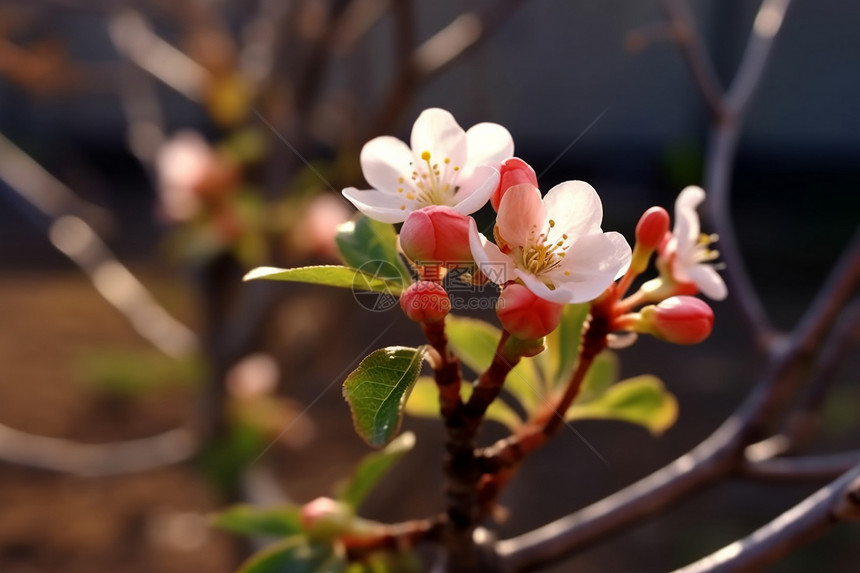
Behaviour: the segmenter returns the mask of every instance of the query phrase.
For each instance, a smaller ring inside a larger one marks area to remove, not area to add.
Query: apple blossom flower
[[[551,189],[543,200],[538,189],[530,184],[517,185],[507,190],[500,203],[495,231],[498,245],[489,242],[478,230],[473,220],[470,226],[470,243],[473,256],[479,268],[489,279],[498,284],[519,280],[539,297],[554,303],[578,303],[592,300],[601,294],[628,269],[631,259],[631,248],[620,233],[601,231],[602,204],[595,190],[587,183],[580,181],[567,181]]]
[[[207,204],[217,203],[226,194],[235,188],[238,178],[238,169],[230,160],[218,154],[198,132],[190,130],[184,130],[178,132],[158,149],[155,159],[155,167],[158,179],[159,202],[163,214],[171,221],[179,222],[191,219]]]
[[[688,186],[681,191],[675,203],[675,225],[669,239],[660,250],[660,256],[668,262],[673,278],[681,283],[692,283],[700,291],[713,300],[721,300],[727,297],[727,286],[712,264],[708,264],[720,255],[709,247],[716,240],[716,236],[701,234],[699,217],[695,210],[705,198],[705,190],[696,186]]]
[[[513,153],[513,143],[510,133],[502,126],[492,123],[479,123],[465,132],[448,111],[432,107],[421,113],[414,124],[411,136],[411,148],[401,141],[391,136],[377,137],[365,144],[360,155],[362,171],[372,190],[361,190],[351,187],[343,190],[343,194],[360,211],[369,217],[387,223],[402,223],[411,212],[430,205],[445,205],[464,215],[475,212],[487,202],[499,182],[498,164]]]

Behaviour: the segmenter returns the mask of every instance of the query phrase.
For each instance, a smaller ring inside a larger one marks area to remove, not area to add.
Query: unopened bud
[[[640,218],[635,231],[636,241],[634,246],[631,264],[631,270],[638,274],[644,271],[647,267],[653,252],[660,247],[668,235],[669,223],[669,215],[665,209],[655,206],[646,210]]]
[[[537,177],[533,168],[520,158],[512,157],[504,162],[500,168],[500,177],[499,184],[491,197],[491,204],[497,212],[501,201],[502,197],[509,188],[521,184],[529,184],[535,187],[538,187]]]
[[[410,259],[418,263],[436,262],[454,266],[473,260],[469,243],[469,218],[455,211],[451,207],[434,205],[411,212],[401,228],[400,239],[402,250]]]
[[[515,282],[505,287],[499,297],[496,308],[496,312],[503,327],[514,336],[520,339],[529,340],[542,338],[554,330],[559,324],[563,308],[562,304],[554,303],[539,297],[526,287]]]
[[[327,497],[319,497],[305,505],[301,509],[300,517],[302,526],[308,534],[314,537],[336,537],[349,530],[354,517],[353,512],[344,504]]]
[[[635,234],[637,243],[651,252],[659,246],[664,239],[669,229],[669,224],[670,220],[668,212],[663,208],[658,206],[654,206],[645,211],[641,217],[636,227]]]
[[[402,294],[400,298],[400,306],[409,319],[416,322],[431,323],[441,321],[450,312],[451,304],[447,293],[441,285],[428,281],[418,281],[409,286]]]
[[[706,339],[712,332],[714,320],[713,311],[707,303],[700,299],[688,296],[675,296],[667,299],[654,306],[645,307],[640,312],[641,318],[635,328],[641,332],[647,332],[658,338],[672,343],[686,345],[696,344]]]

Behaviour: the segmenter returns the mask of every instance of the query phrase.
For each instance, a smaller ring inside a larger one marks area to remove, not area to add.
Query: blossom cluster
[[[670,215],[659,206],[645,211],[636,230],[636,242],[632,248],[620,233],[602,230],[603,206],[597,191],[585,181],[565,181],[542,194],[534,170],[523,160],[515,156],[513,139],[505,127],[492,123],[480,123],[465,131],[445,109],[427,109],[418,117],[412,129],[410,145],[390,136],[377,137],[364,146],[359,160],[370,189],[345,188],[343,195],[366,216],[385,223],[401,223],[400,247],[421,278],[401,294],[401,306],[409,318],[419,322],[442,321],[451,307],[441,280],[448,268],[467,265],[476,284],[493,282],[501,289],[496,310],[503,327],[516,338],[539,339],[556,328],[564,305],[599,300],[610,310],[612,330],[650,334],[671,342],[686,344],[698,342],[710,334],[714,314],[705,302],[691,297],[699,292],[715,300],[725,299],[728,289],[712,263],[719,255],[711,246],[717,237],[701,234],[697,208],[705,199],[705,191],[693,185],[682,190],[675,204],[675,226],[669,231]],[[655,253],[660,277],[645,282],[634,295],[624,296],[636,277],[645,271]],[[482,232],[472,215],[489,202],[497,215],[492,227]]]

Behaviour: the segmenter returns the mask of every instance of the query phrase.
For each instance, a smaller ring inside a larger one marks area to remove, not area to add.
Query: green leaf
[[[618,359],[616,354],[609,350],[605,350],[596,356],[583,381],[581,392],[574,403],[583,403],[591,401],[599,397],[618,380]]]
[[[566,382],[573,371],[577,359],[583,325],[590,311],[590,303],[565,305],[559,327],[545,338],[546,348],[543,354],[538,356],[538,363],[542,365],[545,379],[551,381],[556,385]]]
[[[502,332],[493,325],[478,319],[448,315],[446,322],[446,332],[451,347],[466,366],[477,374],[482,373],[492,362]],[[522,359],[508,375],[504,386],[505,390],[512,395],[528,410],[535,406],[543,403],[541,396],[543,386],[533,359]]]
[[[215,515],[213,521],[214,525],[225,530],[242,535],[257,536],[287,537],[301,533],[303,529],[301,524],[300,513],[300,508],[293,506],[261,507],[245,504],[233,506]]]
[[[432,377],[423,376],[418,379],[406,404],[405,412],[413,417],[432,418],[440,418],[438,391]],[[522,427],[523,421],[518,413],[502,400],[498,399],[491,404],[486,413],[486,419],[495,421],[507,427],[513,431]],[[461,387],[461,399],[467,401],[472,391],[472,386],[464,383]]]
[[[317,284],[346,288],[362,291],[370,291],[386,293],[397,296],[402,292],[402,284],[382,274],[372,274],[344,266],[328,265],[284,269],[271,267],[259,267],[252,270],[244,276],[243,281],[256,280],[260,279]]]
[[[332,548],[319,544],[311,543],[303,536],[292,536],[268,547],[250,557],[240,568],[238,573],[338,573],[346,570],[347,564],[342,558],[334,554]]]
[[[386,448],[381,451],[372,453],[363,458],[354,472],[352,478],[340,487],[338,493],[338,499],[349,505],[356,510],[376,485],[401,458],[415,446],[415,434],[411,432],[406,432],[393,440]]]
[[[567,411],[566,420],[587,419],[611,419],[629,422],[643,426],[657,436],[673,425],[677,417],[678,406],[675,397],[665,389],[664,385],[657,377],[650,375],[643,375],[619,382],[608,389],[603,395],[589,402],[575,404]]]
[[[397,251],[397,236],[393,225],[376,221],[362,215],[355,221],[350,221],[339,226],[336,241],[341,257],[346,264],[367,272],[369,267],[376,268],[375,263],[382,261],[389,264],[384,267],[392,272],[385,278],[405,284],[409,283],[409,274],[403,266]]]
[[[426,348],[389,347],[375,351],[366,357],[344,382],[343,394],[351,409],[354,425],[359,435],[371,445],[378,447],[385,445],[394,437],[402,421],[403,407],[419,375]]]

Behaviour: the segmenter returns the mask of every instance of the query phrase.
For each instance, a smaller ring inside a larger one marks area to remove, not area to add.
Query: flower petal
[[[396,194],[400,177],[409,182],[413,168],[411,164],[414,160],[412,152],[406,144],[395,137],[387,136],[382,136],[373,139],[364,145],[361,152],[360,159],[363,174],[370,186],[378,190]]]
[[[498,232],[505,242],[513,246],[521,247],[527,245],[530,235],[539,233],[546,223],[546,214],[539,190],[528,183],[514,186],[507,190],[500,203],[497,218]]]
[[[551,289],[542,281],[536,276],[517,268],[514,270],[515,276],[521,280],[534,294],[548,301],[562,304],[573,303],[571,293],[566,290],[558,289]]]
[[[699,218],[696,210],[705,198],[705,192],[700,187],[688,186],[682,190],[675,202],[675,223],[672,234],[678,239],[677,250],[680,258],[685,261],[691,260],[693,251],[699,238],[700,230]]]
[[[466,132],[467,152],[467,159],[469,166],[488,165],[498,168],[502,161],[513,156],[514,152],[514,143],[511,135],[507,129],[496,123],[485,122],[474,125]]]
[[[555,223],[548,238],[551,242],[560,239],[562,234],[567,234],[570,240],[575,240],[578,236],[588,235],[600,232],[603,215],[602,204],[598,195],[592,186],[583,181],[567,181],[553,187],[544,198],[544,204],[547,214]]]
[[[417,164],[421,159],[421,155],[426,151],[430,152],[431,163],[441,163],[445,158],[450,159],[452,165],[462,168],[467,160],[466,133],[447,110],[436,108],[429,108],[421,113],[414,123],[411,135],[411,146]]]
[[[624,274],[630,265],[631,249],[625,238],[615,231],[584,236],[575,241],[569,249],[561,266],[547,275],[558,288],[570,291],[579,303],[597,298],[615,280]]]
[[[484,235],[478,232],[476,222],[471,218],[469,236],[470,248],[477,266],[494,284],[501,284],[514,279],[515,268],[512,259],[500,251],[498,247],[487,239]]]
[[[402,223],[413,209],[405,204],[401,197],[374,189],[368,190],[359,190],[352,187],[342,190],[343,196],[348,200],[361,212],[372,219],[386,223]]]
[[[726,285],[723,279],[711,265],[703,264],[699,264],[686,268],[686,272],[690,278],[704,295],[714,300],[724,300],[728,294]]]
[[[498,184],[500,176],[499,172],[495,169],[486,165],[481,165],[476,168],[472,176],[466,181],[460,184],[460,188],[455,195],[453,208],[458,212],[465,215],[473,213],[485,205],[494,191]]]

